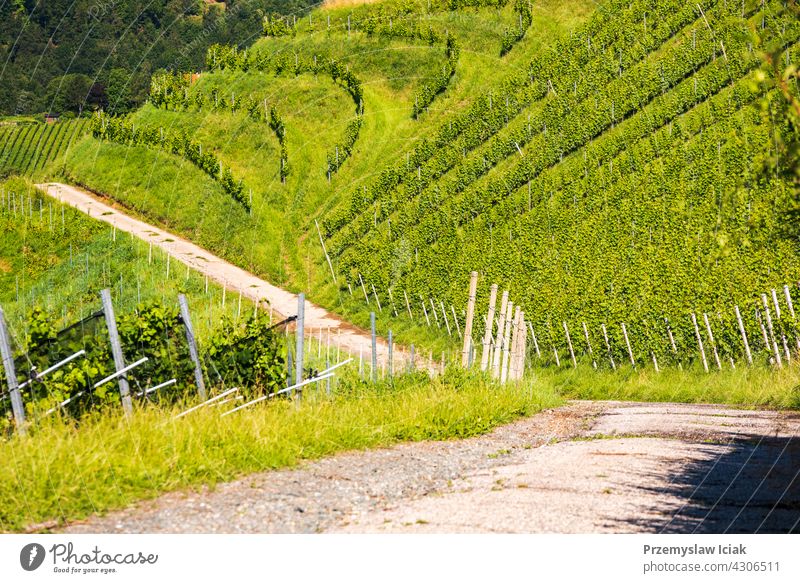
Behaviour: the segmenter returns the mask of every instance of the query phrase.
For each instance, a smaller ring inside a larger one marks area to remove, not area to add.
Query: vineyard
[[[7,175],[11,173],[32,174],[42,171],[51,162],[62,163],[70,148],[88,129],[88,120],[59,121],[51,124],[31,123],[18,125],[0,126],[0,175]]]
[[[467,437],[571,399],[687,403],[798,409],[800,399],[800,6],[796,0],[539,0],[341,0],[291,4],[294,14],[219,2],[202,5],[222,28],[182,48],[194,52],[157,71],[147,59],[136,72],[120,69],[65,79],[71,95],[48,95],[82,117],[72,119],[21,115],[0,120],[0,447],[10,460],[0,478],[0,529],[39,530],[182,488],[209,484],[334,453],[413,440]],[[241,9],[250,25],[248,37],[224,23]]]
[[[203,71],[164,71],[153,75],[148,105],[122,119],[96,114],[89,134],[77,141],[66,156],[63,174],[182,234],[256,274],[309,297],[365,328],[373,311],[380,331],[391,329],[434,353],[460,353],[468,310],[465,288],[472,270],[480,274],[475,301],[480,318],[487,318],[491,285],[496,284],[526,316],[528,362],[559,366],[585,361],[598,366],[714,367],[735,365],[748,360],[741,338],[744,327],[756,362],[785,361],[796,334],[792,302],[800,259],[786,222],[794,207],[792,181],[773,167],[785,127],[774,122],[785,92],[779,91],[763,55],[770,53],[781,68],[797,62],[800,23],[794,4],[776,0],[678,2],[673,0],[609,0],[597,6],[516,0],[391,0],[315,10],[303,16],[270,13],[263,18],[263,37],[250,46],[216,44],[207,49]],[[480,353],[485,331],[475,325],[472,343]],[[492,344],[503,340],[496,320],[490,323]],[[786,92],[798,94],[797,78],[789,76]],[[768,334],[770,317],[779,353]]]
[[[331,258],[350,283],[440,300],[464,309],[464,283],[471,268],[485,274],[479,295],[485,303],[492,281],[508,288],[532,325],[565,361],[569,352],[561,322],[569,322],[574,332],[589,324],[582,350],[606,345],[601,326],[611,323],[609,348],[617,362],[628,361],[627,341],[641,354],[664,360],[673,357],[665,320],[679,345],[695,345],[690,312],[713,313],[716,340],[725,360],[743,355],[733,304],[739,304],[753,334],[767,309],[781,314],[779,305],[762,305],[761,294],[796,281],[798,266],[794,243],[781,236],[780,213],[791,193],[791,184],[759,173],[756,163],[770,149],[771,129],[761,107],[782,97],[756,80],[761,62],[754,48],[772,43],[781,50],[781,63],[796,60],[800,21],[782,2],[755,2],[735,7],[722,2],[697,5],[629,3],[608,4],[584,27],[555,49],[563,58],[532,60],[525,73],[509,78],[498,90],[487,93],[467,112],[450,121],[397,165],[386,168],[371,187],[356,189],[350,201],[324,222]],[[630,338],[624,338],[618,323],[627,321]]]

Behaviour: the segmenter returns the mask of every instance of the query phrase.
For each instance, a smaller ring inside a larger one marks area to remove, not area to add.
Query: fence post
[[[708,318],[706,313],[704,311],[703,315],[704,321],[710,342],[712,347],[714,358],[718,368],[718,371],[722,369],[718,351],[716,345],[713,335],[712,329]]]
[[[767,323],[767,326],[774,350],[774,353],[777,365],[782,369],[782,360],[776,339],[766,294],[761,294],[762,300],[764,306]]]
[[[478,271],[472,271],[471,276],[469,290],[467,309],[464,332],[464,339],[462,357],[462,366],[468,367],[470,358],[470,352],[472,344],[472,331],[476,299]],[[495,292],[496,295],[496,287]]]
[[[446,327],[448,334],[448,336],[452,336],[451,330],[447,316],[447,314],[443,303],[440,299],[440,306],[442,311],[443,317]]]
[[[116,323],[110,291],[108,288],[101,291],[101,297],[103,309],[109,335],[112,353],[116,371],[119,371],[126,367]],[[132,414],[132,404],[127,376],[124,374],[119,377],[118,381],[123,408],[126,415]]]
[[[587,326],[585,322],[582,322],[582,326],[587,344],[589,354],[592,359],[592,364],[594,369],[597,369],[597,363],[594,357]]]
[[[506,312],[508,301],[508,292],[506,289],[501,296],[501,306],[498,317],[498,326],[495,341],[495,345],[493,349],[492,362],[492,374],[493,378],[499,378],[500,370],[501,349],[504,330]]]
[[[635,368],[635,361],[628,335],[625,323],[623,322],[621,326],[623,334],[626,344],[632,366]]]
[[[745,350],[746,357],[749,365],[752,366],[753,363],[752,356],[749,344],[738,305],[735,305],[735,312],[740,332]]]
[[[700,333],[695,314],[692,311],[691,318],[694,328],[696,335],[696,337],[700,351],[705,372],[709,372],[708,364]]]
[[[500,383],[504,385],[507,379],[510,353],[510,345],[511,333],[513,322],[514,306],[513,302],[509,301],[506,308],[505,327],[502,346],[502,361],[500,373]]]
[[[530,321],[528,321],[528,326],[530,330],[532,339],[537,357],[537,358],[541,359],[541,355],[540,350],[537,339],[535,333],[535,332]]]
[[[605,324],[602,324],[601,327],[603,334],[609,357],[612,370],[616,370],[616,366],[610,344]]]
[[[796,321],[796,317],[791,296],[790,290],[788,285],[784,285],[784,291],[785,297],[789,311],[791,317],[793,321]],[[800,336],[796,336],[795,340],[797,344],[798,350],[800,350]]]
[[[485,332],[483,342],[481,361],[481,371],[486,371],[489,360],[492,332],[497,294],[498,287],[497,284],[492,284],[490,291],[490,295],[488,312],[486,320]]]
[[[181,316],[184,326],[191,359],[194,365],[195,379],[199,395],[203,400],[207,400],[207,393],[205,385],[197,346],[190,315],[187,299],[184,294],[179,294],[178,298],[180,307]]]
[[[574,368],[577,368],[577,364],[571,339],[566,321],[562,321],[563,326],[567,343],[569,349],[570,355]]]
[[[0,307],[0,351],[2,354],[2,361],[7,382],[14,416],[17,430],[22,436],[26,433],[25,423],[25,412],[20,392],[18,386],[18,380],[16,374],[10,340],[3,310]]]
[[[376,325],[376,319],[375,312],[370,312],[371,336],[371,350],[372,378],[373,382],[377,382],[377,377],[378,373],[377,366],[377,348]]]
[[[390,329],[388,332],[388,378],[391,380],[393,376],[393,339],[392,332]]]
[[[296,328],[295,372],[295,384],[300,384],[303,380],[304,348],[304,313],[305,295],[301,292],[298,296],[297,321]],[[291,393],[295,393],[294,389]]]

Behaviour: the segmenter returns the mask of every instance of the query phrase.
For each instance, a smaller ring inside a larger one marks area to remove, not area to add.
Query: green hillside
[[[559,326],[587,323],[592,343],[602,345],[600,324],[607,323],[614,352],[624,353],[619,321],[628,323],[636,353],[664,356],[669,351],[663,319],[668,317],[680,345],[693,341],[689,311],[714,313],[722,355],[736,357],[737,333],[732,308],[738,302],[755,336],[754,302],[762,292],[793,282],[800,262],[784,221],[794,193],[790,182],[768,170],[778,129],[768,114],[784,97],[762,80],[763,50],[775,50],[782,64],[796,63],[800,25],[794,3],[750,1],[744,3],[610,0],[601,4],[490,0],[434,1],[421,0],[314,10],[307,18],[265,21],[265,37],[248,47],[211,47],[199,79],[169,74],[154,78],[150,102],[124,121],[105,118],[67,154],[66,176],[108,194],[135,211],[169,226],[237,263],[365,325],[377,293],[383,308],[381,323],[438,349],[455,344],[442,327],[422,325],[421,303],[449,306],[463,323],[468,272],[480,271],[479,303],[484,307],[492,281],[507,289],[541,336],[565,351]],[[316,234],[317,219],[338,279],[335,285]],[[417,318],[401,317],[404,292]]]
[[[35,123],[12,124],[0,127],[0,175],[19,174],[41,175],[46,167],[57,167],[60,161],[62,165],[70,148],[88,129],[88,119],[76,119],[75,120],[61,121],[51,124]]]

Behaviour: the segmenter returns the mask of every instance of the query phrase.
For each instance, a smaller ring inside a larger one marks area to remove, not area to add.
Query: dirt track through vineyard
[[[184,264],[227,288],[229,292],[239,293],[255,302],[268,302],[279,318],[297,314],[298,296],[273,285],[234,265],[183,238],[130,216],[120,209],[112,206],[91,193],[73,186],[57,183],[36,185],[51,196],[98,220],[103,221],[146,242],[150,242]],[[369,350],[370,336],[368,332],[356,327],[324,309],[306,300],[304,311],[306,336],[320,330],[331,329],[331,342],[347,352],[356,355],[363,349],[365,358]],[[382,339],[378,340],[378,361],[383,362],[388,358],[388,344]]]
[[[787,412],[739,410],[721,406],[660,403],[577,402],[517,421],[478,438],[403,444],[392,448],[342,454],[293,469],[259,473],[207,490],[175,492],[130,508],[68,526],[67,533],[311,533],[315,532],[396,533],[480,533],[695,532],[708,533],[799,532],[800,523],[800,414]]]

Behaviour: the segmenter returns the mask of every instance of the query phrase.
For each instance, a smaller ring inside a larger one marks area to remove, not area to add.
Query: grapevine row
[[[249,211],[251,203],[245,195],[242,180],[236,181],[229,167],[224,169],[221,161],[211,152],[203,152],[201,144],[191,141],[184,132],[169,132],[160,127],[136,128],[129,119],[110,116],[102,112],[97,112],[93,117],[91,123],[92,134],[95,138],[128,145],[143,146],[160,149],[181,157],[190,162],[219,183],[224,192]]]

